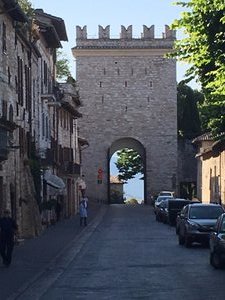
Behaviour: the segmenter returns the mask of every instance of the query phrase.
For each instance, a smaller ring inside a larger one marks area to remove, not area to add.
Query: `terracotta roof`
[[[213,137],[211,133],[209,132],[207,133],[205,133],[199,136],[192,140],[192,143],[196,143],[198,142],[205,141],[209,140],[207,141],[213,140]]]
[[[115,176],[111,175],[110,178],[110,183],[117,184],[123,184],[125,183],[121,180],[119,180],[118,176]]]

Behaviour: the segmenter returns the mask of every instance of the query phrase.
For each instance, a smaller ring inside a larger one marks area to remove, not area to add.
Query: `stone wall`
[[[192,140],[184,139],[178,139],[178,179],[179,183],[178,192],[178,196],[182,197],[186,197],[187,195],[191,193],[190,189],[193,188],[193,198],[196,193],[197,186],[197,159],[196,161],[197,148],[192,142]],[[182,190],[182,186],[185,188],[189,189],[189,192],[187,189],[187,194],[183,191]]]
[[[122,46],[122,40],[89,40],[85,38],[77,41],[77,46],[73,50],[76,61],[77,80],[80,90],[80,96],[83,104],[81,126],[81,134],[89,141],[89,148],[83,152],[83,169],[87,182],[87,190],[90,197],[96,198],[107,201],[108,179],[108,150],[115,141],[122,138],[130,138],[135,139],[143,145],[146,153],[146,180],[145,201],[149,201],[150,194],[154,194],[163,189],[176,189],[175,181],[177,176],[177,116],[176,93],[176,64],[174,60],[165,58],[165,54],[170,50],[174,41],[167,39],[144,40],[132,39]],[[100,165],[103,170],[103,185],[97,185],[97,171]]]

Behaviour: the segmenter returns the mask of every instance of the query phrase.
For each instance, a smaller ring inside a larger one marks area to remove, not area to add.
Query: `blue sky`
[[[174,21],[172,20],[179,18],[182,11],[182,8],[172,4],[172,0],[109,0],[66,0],[62,1],[50,0],[30,0],[34,8],[42,8],[45,12],[61,18],[64,20],[69,41],[64,43],[63,44],[63,52],[70,61],[70,69],[73,76],[75,77],[75,62],[71,50],[76,44],[76,25],[82,26],[87,25],[88,36],[92,38],[97,38],[98,32],[98,25],[102,25],[104,27],[110,24],[110,34],[112,38],[118,38],[121,30],[121,25],[127,26],[132,25],[133,27],[133,37],[140,37],[143,30],[143,25],[149,27],[154,24],[156,37],[162,37],[162,33],[166,24],[169,25]],[[129,181],[129,184],[125,185],[125,192],[128,198],[131,196],[135,197],[139,199],[143,199],[143,181],[138,180]],[[186,68],[185,64],[177,63],[177,80],[178,82],[184,78],[184,75]],[[112,174],[114,175],[116,171],[114,165],[111,163]],[[182,32],[177,32],[177,39],[181,38]],[[191,86],[196,87],[194,83]]]
[[[102,25],[104,27],[110,24],[110,29],[111,37],[119,37],[121,26],[122,25],[126,26],[133,25],[133,36],[140,37],[144,25],[148,26],[155,25],[156,37],[161,37],[165,24],[170,25],[174,19],[179,18],[183,8],[173,5],[173,1],[169,0],[115,0],[82,0],[66,0],[62,1],[48,0],[30,0],[34,8],[42,8],[45,12],[64,19],[65,24],[69,41],[64,43],[63,44],[63,51],[70,62],[70,67],[72,75],[75,77],[75,62],[71,50],[75,45],[76,39],[76,25],[82,26],[87,25],[88,36],[97,38],[98,32],[98,25]],[[186,66],[178,62],[177,73],[177,80],[180,81],[183,77],[186,67]],[[177,37],[181,38],[181,32],[177,32]]]

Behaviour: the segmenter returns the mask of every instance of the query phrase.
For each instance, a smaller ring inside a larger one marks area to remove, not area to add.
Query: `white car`
[[[161,191],[158,196],[169,196],[174,197],[174,192],[168,191]]]
[[[163,201],[167,199],[173,199],[173,196],[169,195],[170,196],[166,195],[162,195],[158,196],[154,204],[154,213],[156,209],[156,206],[157,208],[160,204],[162,200]]]

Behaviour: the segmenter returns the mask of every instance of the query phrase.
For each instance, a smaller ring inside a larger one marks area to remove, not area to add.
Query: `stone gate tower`
[[[177,164],[177,109],[176,76],[176,62],[165,57],[165,54],[171,51],[176,34],[166,25],[162,38],[154,38],[154,25],[149,28],[144,25],[142,34],[140,39],[132,38],[132,25],[127,28],[121,26],[120,39],[110,39],[110,27],[99,26],[99,39],[88,39],[86,25],[82,28],[77,25],[77,35],[76,46],[72,49],[76,62],[77,79],[81,99],[83,106],[82,111],[83,115],[80,128],[80,135],[88,140],[89,146],[83,153],[83,172],[86,178],[88,197],[107,201],[109,188],[109,161],[114,152],[125,147],[137,150],[143,158],[145,169],[144,180],[145,194],[145,203],[149,202],[150,194],[157,194],[161,189],[176,190]],[[102,184],[97,183],[98,171],[102,172]]]

